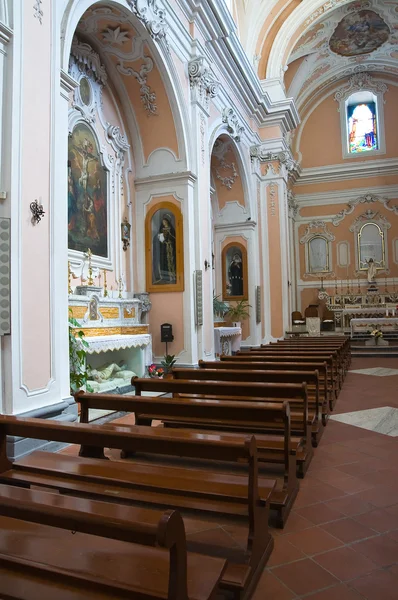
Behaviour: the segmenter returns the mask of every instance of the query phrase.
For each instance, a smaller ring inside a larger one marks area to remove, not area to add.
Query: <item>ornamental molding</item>
[[[127,140],[126,136],[122,134],[119,126],[113,125],[108,122],[106,124],[106,135],[107,139],[111,145],[119,159],[123,159],[125,153],[130,147]]]
[[[294,218],[298,215],[299,211],[299,207],[300,208],[295,196],[291,190],[287,190],[287,202],[288,206],[289,214],[292,218]]]
[[[282,164],[287,170],[292,183],[295,183],[300,176],[301,172],[301,168],[299,162],[293,159],[290,151],[282,151],[276,152],[270,151],[261,145],[257,145],[250,148],[250,153],[251,163],[257,160],[262,163],[269,163],[267,170],[271,169],[274,175],[280,174]],[[275,167],[275,163],[279,163],[279,167]]]
[[[188,71],[190,82],[190,87],[192,91],[196,92],[197,96],[197,99],[204,103],[207,109],[209,102],[209,100],[217,96],[219,89],[219,84],[216,80],[215,77],[207,63],[205,57],[199,56],[190,61],[188,65]]]
[[[134,15],[144,24],[150,35],[156,42],[164,42],[167,49],[169,49],[167,37],[167,32],[168,26],[166,20],[166,11],[158,5],[157,0],[127,0],[129,6]]]
[[[42,25],[42,21],[44,14],[42,8],[42,0],[36,0],[36,1],[33,6],[34,14],[34,18],[37,18],[40,24],[41,25]]]
[[[359,72],[350,77],[348,83],[338,88],[334,95],[335,100],[338,102],[344,101],[355,92],[366,90],[372,92],[376,95],[382,95],[388,91],[387,85],[379,80],[375,80],[368,72]]]
[[[299,240],[300,244],[304,244],[308,242],[312,238],[317,235],[320,235],[325,238],[329,241],[335,241],[335,236],[328,230],[326,221],[318,220],[317,221],[313,221],[308,224],[306,228],[303,236]],[[319,279],[319,273],[318,276]]]
[[[352,200],[347,203],[347,207],[338,213],[333,217],[331,222],[335,226],[337,226],[343,221],[345,217],[353,212],[358,204],[362,204],[379,202],[388,210],[398,215],[398,205],[390,206],[390,199],[383,197],[377,196],[373,194],[366,194],[364,195]]]
[[[344,165],[340,164],[317,167],[306,168],[302,170],[299,181],[297,185],[306,185],[320,183],[328,183],[342,180],[367,178],[377,176],[389,176],[398,175],[398,166],[397,161],[394,157],[393,159],[375,159],[371,161],[349,162]]]
[[[80,71],[86,74],[89,78],[91,77],[99,83],[106,86],[107,80],[107,75],[106,70],[100,59],[99,55],[95,52],[89,44],[79,42],[78,38],[75,36],[72,43],[71,52],[72,57],[74,58]]]
[[[356,218],[349,228],[349,231],[356,233],[358,233],[361,228],[363,224],[371,222],[379,225],[381,229],[386,230],[391,228],[391,223],[381,214],[377,211],[369,209],[363,213]]]
[[[143,62],[139,71],[134,70],[131,66],[125,67],[122,60],[116,67],[121,74],[128,76],[133,76],[137,81],[140,86],[140,97],[148,116],[152,116],[157,114],[156,94],[147,83],[147,76],[153,69],[154,64],[152,59],[148,56],[142,56]]]
[[[214,168],[215,174],[217,179],[221,181],[221,184],[230,190],[235,182],[239,175],[234,162],[228,163],[223,159],[221,159],[218,166]],[[222,177],[219,171],[219,168],[226,170],[231,170],[232,174],[229,176]]]
[[[232,108],[224,108],[222,115],[222,121],[226,126],[228,132],[238,143],[241,139],[241,136],[245,129],[244,127],[240,125],[238,117],[234,109]]]

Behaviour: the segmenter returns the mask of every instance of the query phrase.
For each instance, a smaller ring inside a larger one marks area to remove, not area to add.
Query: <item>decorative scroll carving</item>
[[[141,100],[148,115],[148,116],[157,114],[156,95],[147,83],[147,74],[152,71],[154,65],[152,59],[147,56],[143,56],[143,63],[140,68],[139,72],[135,71],[132,67],[125,67],[122,60],[117,66],[117,70],[124,75],[135,77],[140,86],[140,92]]]
[[[71,49],[71,54],[75,59],[80,71],[87,74],[89,77],[93,77],[96,81],[105,86],[107,82],[107,74],[105,68],[102,64],[99,56],[88,43],[80,43],[75,35]]]
[[[308,224],[305,230],[304,234],[300,239],[300,244],[304,244],[310,240],[314,235],[320,235],[329,241],[335,241],[335,236],[328,230],[326,221],[318,220],[320,221],[313,221]]]
[[[357,233],[361,227],[364,223],[371,222],[379,225],[381,229],[386,230],[391,228],[391,224],[381,213],[369,209],[363,213],[356,218],[349,228],[349,231]]]
[[[299,165],[298,161],[295,161],[290,153],[286,151],[274,152],[267,150],[263,145],[259,145],[250,147],[250,157],[252,162],[258,160],[263,163],[266,162],[272,163],[278,161],[282,165],[286,167],[290,175],[295,179],[299,176],[301,169]]]
[[[127,139],[121,132],[119,127],[106,122],[106,135],[108,140],[112,146],[118,158],[123,159],[125,152],[129,149],[130,145],[128,144]]]
[[[202,112],[200,114],[200,127],[201,147],[201,156],[202,164],[204,167],[205,163],[205,154],[206,156],[205,140],[206,130],[205,119]]]
[[[104,43],[120,45],[129,40],[129,33],[126,31],[122,31],[120,25],[115,28],[107,27],[102,34],[103,39]]]
[[[239,124],[238,116],[237,115],[233,108],[224,108],[222,116],[222,120],[227,126],[227,130],[236,141],[239,142],[242,134],[245,128]]]
[[[337,102],[347,99],[350,95],[358,91],[367,90],[371,91],[376,94],[383,94],[389,90],[386,84],[373,78],[368,72],[359,72],[350,77],[349,81],[338,89],[335,94],[334,97]]]
[[[41,25],[42,25],[42,21],[44,14],[41,6],[42,4],[42,0],[36,0],[33,7],[34,13],[34,17],[37,18],[40,24]]]
[[[390,211],[397,215],[398,215],[398,205],[390,206],[389,204],[390,200],[386,198],[381,197],[371,194],[366,194],[364,195],[352,200],[347,203],[347,207],[335,215],[332,220],[332,224],[335,226],[338,226],[346,216],[352,213],[358,204],[379,202],[382,203],[385,208]]]
[[[287,200],[289,212],[289,213],[294,219],[298,214],[299,210],[299,206],[293,193],[290,189],[287,192]]]
[[[159,7],[157,0],[127,0],[131,10],[140,20],[145,26],[153,39],[158,42],[163,41],[168,49],[167,32],[168,26],[166,22],[166,11]]]
[[[209,99],[215,97],[218,93],[219,89],[219,85],[214,76],[211,70],[207,64],[203,56],[199,56],[189,62],[188,70],[190,81],[190,85],[191,89],[196,89],[199,99],[208,105]]]

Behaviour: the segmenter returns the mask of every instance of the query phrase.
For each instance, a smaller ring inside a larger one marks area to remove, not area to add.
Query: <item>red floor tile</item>
[[[392,539],[386,533],[373,538],[359,542],[353,545],[355,551],[359,552],[371,560],[380,567],[386,567],[390,565],[398,563],[398,542]],[[397,598],[398,596],[398,588],[397,590]]]
[[[271,569],[272,572],[290,589],[297,594],[301,595],[323,589],[332,585],[337,582],[336,578],[327,571],[310,559],[306,559]]]
[[[302,551],[290,542],[288,538],[289,534],[287,535],[279,536],[274,539],[274,548],[267,564],[268,567],[272,567],[280,565],[302,559],[306,558]]]
[[[354,520],[376,531],[381,533],[393,530],[398,528],[398,510],[396,515],[387,512],[388,509],[376,509],[374,510],[354,517]]]
[[[362,577],[350,583],[350,587],[354,588],[368,600],[397,600],[398,582],[398,576],[390,571],[382,570],[378,570],[365,577]]]
[[[370,537],[376,535],[375,531],[366,526],[359,523],[351,518],[343,518],[343,519],[326,524],[322,526],[323,529],[340,540],[345,544]]]
[[[308,600],[364,600],[363,596],[354,590],[343,584],[338,585],[334,586],[320,592],[318,592],[308,597]]]
[[[304,507],[296,510],[299,515],[309,520],[313,523],[317,525],[333,521],[340,519],[344,516],[340,511],[334,510],[323,503],[319,503],[313,506]]]
[[[365,575],[378,568],[371,560],[349,547],[344,547],[315,556],[314,559],[317,563],[342,581],[347,581]]]
[[[342,545],[341,541],[337,539],[319,527],[313,527],[299,532],[288,534],[284,537],[292,544],[307,555],[312,555],[336,548]]]
[[[369,502],[366,502],[356,495],[349,495],[342,498],[335,499],[325,503],[331,509],[339,511],[347,516],[354,516],[360,514],[366,513],[375,508],[375,506]]]
[[[255,591],[252,597],[252,600],[291,600],[297,596],[290,590],[269,571],[265,569],[258,583]]]

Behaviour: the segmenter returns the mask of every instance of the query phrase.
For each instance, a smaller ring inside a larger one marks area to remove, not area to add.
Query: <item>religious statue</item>
[[[239,296],[243,295],[243,270],[242,259],[239,253],[235,253],[232,258],[228,271],[228,275],[230,284],[230,296]]]
[[[135,375],[135,373],[131,371],[127,370],[127,366],[124,361],[120,361],[119,364],[115,363],[107,363],[95,369],[89,367],[88,370],[90,379],[98,383],[102,383],[106,381],[110,381],[116,378],[119,378],[127,380],[131,380],[131,377]]]
[[[368,283],[374,283],[375,278],[377,273],[377,269],[373,259],[371,257],[367,262],[368,266],[367,275],[367,279]]]

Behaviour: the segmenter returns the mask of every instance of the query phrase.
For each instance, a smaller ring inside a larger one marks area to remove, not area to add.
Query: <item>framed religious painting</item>
[[[96,137],[92,129],[84,123],[78,123],[73,130],[68,142],[68,249],[86,253],[90,247],[92,254],[100,257],[107,258],[109,253],[108,240],[108,204],[107,171],[103,164]]]
[[[223,300],[248,300],[247,256],[246,248],[242,244],[235,242],[231,242],[224,247],[222,251],[222,278]]]
[[[179,292],[184,290],[183,238],[183,229],[181,212],[177,206],[170,202],[159,202],[147,212],[145,224],[146,256],[146,287],[148,292]]]

